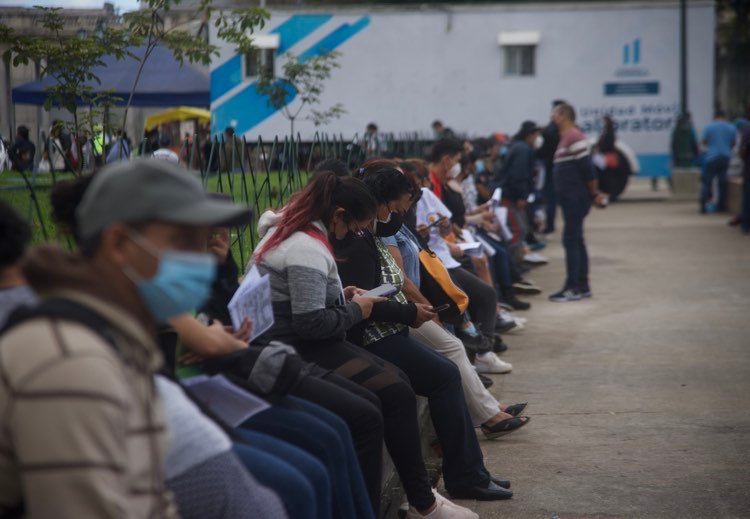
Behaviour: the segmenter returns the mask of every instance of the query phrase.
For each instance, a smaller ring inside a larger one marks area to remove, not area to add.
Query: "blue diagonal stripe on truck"
[[[223,103],[211,108],[212,134],[222,131],[234,119],[238,119],[234,129],[237,134],[241,135],[253,128],[275,113],[277,109],[270,107],[265,96],[256,91],[257,81],[249,84]],[[300,54],[299,59],[303,61],[313,56],[334,50],[369,24],[369,16],[363,16],[352,24],[344,23]],[[292,103],[296,96],[290,92],[286,99],[286,104]],[[236,116],[243,113],[241,117]],[[211,78],[213,82],[213,73]]]
[[[291,48],[297,43],[326,23],[333,17],[331,14],[302,14],[292,16],[275,28],[269,33],[279,34],[280,40],[279,47],[276,52],[277,56]]]

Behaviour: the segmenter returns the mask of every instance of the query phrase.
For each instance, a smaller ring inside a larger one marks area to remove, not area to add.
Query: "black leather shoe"
[[[497,478],[493,476],[490,476],[491,481],[502,488],[509,489],[511,488],[511,483],[509,480],[505,480]]]
[[[484,387],[487,388],[491,387],[494,383],[494,381],[490,378],[483,375],[479,373],[477,373],[480,380]]]
[[[449,492],[450,496],[455,499],[472,499],[482,501],[488,501],[510,499],[513,495],[512,490],[501,487],[492,481],[490,481],[487,487],[474,486],[461,489],[451,490]]]

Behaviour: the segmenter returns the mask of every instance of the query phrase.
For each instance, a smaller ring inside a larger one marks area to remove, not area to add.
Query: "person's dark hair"
[[[552,106],[555,107],[556,107],[563,104],[567,104],[567,102],[561,99],[556,99],[552,101]]]
[[[26,140],[29,140],[29,128],[25,126],[22,125],[17,128],[17,134],[19,135]]]
[[[434,128],[438,127],[442,127],[443,125],[441,121],[439,120],[434,120],[431,125]]]
[[[433,163],[439,162],[444,156],[452,156],[457,154],[463,152],[463,143],[457,139],[451,138],[444,138],[439,140],[433,145],[429,160]]]
[[[163,148],[171,146],[171,139],[169,135],[165,133],[163,134],[162,134],[159,140],[159,145],[162,149]]]
[[[368,187],[378,203],[382,204],[397,200],[407,192],[413,199],[416,193],[413,185],[399,168],[398,163],[390,160],[379,158],[375,158],[367,161],[355,174],[356,178],[361,179]]]
[[[725,111],[721,109],[716,109],[714,117],[717,118],[724,118],[726,117],[726,113]]]
[[[22,257],[27,246],[31,238],[31,230],[28,223],[14,208],[4,201],[0,200],[0,268],[5,268],[14,265]]]
[[[84,175],[73,179],[60,181],[53,186],[50,192],[51,214],[53,221],[63,235],[71,237],[85,255],[92,255],[98,245],[98,237],[82,241],[79,234],[76,216],[76,210],[80,203],[87,188],[93,179],[93,175]]]
[[[374,123],[369,123],[366,128],[369,131],[377,131],[378,129],[377,125]]]
[[[224,130],[224,132],[225,136],[230,137],[234,136],[235,135],[235,131],[233,127],[229,126],[227,126]]]
[[[350,177],[337,177],[332,171],[324,171],[312,176],[306,187],[291,196],[289,202],[282,208],[279,223],[270,238],[255,251],[255,263],[260,263],[264,255],[296,232],[307,232],[321,240],[330,248],[330,243],[312,223],[319,220],[328,225],[336,209],[343,208],[346,212],[344,220],[348,222],[353,220],[360,221],[374,218],[377,206],[376,201],[365,184],[360,180]]]
[[[429,167],[427,162],[421,159],[412,158],[405,161],[406,162],[413,165],[414,167],[412,171],[415,173],[417,179],[421,182],[429,177]]]
[[[612,118],[608,115],[604,114],[602,118],[604,122],[604,128],[606,131],[610,131],[610,132],[614,130],[614,122]]]
[[[398,162],[398,166],[403,172],[407,179],[410,183],[415,194],[413,198],[413,203],[416,203],[420,199],[422,195],[420,178],[419,178],[417,170],[418,169],[416,164],[407,160]]]
[[[327,159],[320,162],[316,165],[312,173],[315,174],[326,171],[331,171],[335,173],[337,177],[347,177],[351,175],[346,165],[342,160],[335,158],[330,158],[332,159]]]
[[[575,109],[569,104],[564,102],[555,107],[557,110],[572,122],[575,122],[576,116]]]

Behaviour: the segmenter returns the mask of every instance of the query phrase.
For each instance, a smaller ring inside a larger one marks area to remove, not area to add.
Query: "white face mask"
[[[544,138],[540,135],[537,135],[537,136],[534,142],[534,149],[540,149],[542,146],[544,142]]]
[[[451,178],[456,178],[461,172],[461,168],[460,163],[455,163],[449,171],[448,173],[448,177]]]

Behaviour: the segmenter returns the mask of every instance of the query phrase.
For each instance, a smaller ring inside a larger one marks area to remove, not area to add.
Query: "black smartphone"
[[[445,304],[438,307],[434,307],[433,310],[433,312],[437,313],[441,312],[450,308],[450,304]]]
[[[446,220],[446,217],[444,216],[427,225],[427,227],[428,229],[437,225],[441,223]]]

